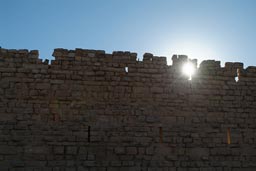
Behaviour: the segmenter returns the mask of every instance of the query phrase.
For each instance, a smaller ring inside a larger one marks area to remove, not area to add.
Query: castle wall
[[[212,60],[202,62],[191,81],[179,71],[183,63],[187,60],[186,56],[173,56],[173,65],[167,66],[165,57],[157,57],[147,53],[143,56],[143,61],[137,61],[137,53],[123,52],[114,52],[108,55],[103,51],[79,49],[73,50],[55,49],[53,55],[56,59],[50,62],[39,59],[38,51],[0,49],[0,171],[79,171],[86,170],[113,171],[120,170],[143,171],[223,171],[256,170],[256,67],[249,67],[244,69],[242,63],[226,63],[225,67],[220,67],[220,62]],[[234,80],[238,74],[239,82]]]

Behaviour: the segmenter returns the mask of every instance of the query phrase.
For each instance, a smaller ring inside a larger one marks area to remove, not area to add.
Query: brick
[[[133,155],[137,154],[137,148],[135,147],[128,147],[126,148],[127,154],[132,154]]]
[[[56,154],[64,154],[64,146],[57,146],[53,147],[53,153]]]
[[[152,93],[163,93],[163,90],[165,90],[161,87],[152,87],[151,90]]]
[[[123,147],[116,147],[115,149],[115,153],[118,154],[125,154],[125,148]]]
[[[76,155],[78,150],[76,146],[67,146],[66,149],[66,154]]]
[[[0,145],[0,154],[6,155],[17,154],[18,152],[18,148],[15,146]]]

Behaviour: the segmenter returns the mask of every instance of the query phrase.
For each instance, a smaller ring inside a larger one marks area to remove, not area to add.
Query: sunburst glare
[[[182,68],[182,71],[184,75],[188,76],[188,80],[192,80],[192,75],[194,75],[195,71],[195,67],[193,63],[189,62],[188,62],[184,64]]]

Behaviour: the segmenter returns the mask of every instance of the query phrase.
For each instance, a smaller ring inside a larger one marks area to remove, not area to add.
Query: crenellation
[[[248,66],[245,70],[248,74],[251,73],[255,73],[256,71],[256,67],[254,66]]]
[[[184,63],[188,61],[188,57],[185,55],[173,55],[172,58],[173,63],[172,66],[175,67],[179,67]]]
[[[39,59],[39,51],[37,50],[32,50],[29,52],[29,56],[27,57],[35,59]]]
[[[233,70],[231,69],[243,69],[244,68],[244,64],[239,62],[226,62],[225,64],[225,68],[228,70],[229,69]]]
[[[43,62],[41,61],[43,60],[39,59],[39,54],[38,50],[32,50],[30,51],[26,49],[18,49],[20,50],[12,49],[5,49],[1,48],[0,55],[0,60],[2,57],[2,61],[6,61],[13,62],[13,64],[17,65],[17,66],[21,64],[22,62],[39,64]],[[9,64],[11,64],[10,62]]]
[[[143,56],[143,62],[148,62],[152,61],[153,58],[153,54],[149,53],[145,53]]]
[[[204,60],[200,65],[200,69],[217,69],[221,68],[220,61],[210,60]]]
[[[50,62],[39,58],[39,52],[35,50],[11,50],[0,48],[0,168],[6,170],[142,170],[229,170],[233,171],[244,170],[256,170],[256,140],[255,135],[256,107],[255,103],[256,95],[256,67],[251,66],[244,69],[243,63],[235,62],[227,62],[224,67],[220,67],[220,61],[211,60],[203,61],[197,69],[197,59],[190,59],[185,55],[173,55],[173,65],[167,65],[165,57],[158,57],[148,53],[143,54],[143,61],[138,61],[136,53],[125,51],[118,51],[108,54],[101,50],[79,49],[71,50],[58,48],[54,50],[53,55],[55,59]],[[181,69],[186,62],[190,62],[195,67],[196,71],[191,80],[184,76]]]
[[[125,63],[136,62],[137,54],[135,53],[131,53],[127,51],[126,52],[120,51],[115,51],[117,52],[113,52],[112,55],[112,61],[109,62],[118,62]]]
[[[67,56],[68,52],[68,50],[66,49],[61,48],[58,48],[54,49],[54,51],[52,55],[52,56],[57,57],[63,56]]]
[[[157,65],[157,64],[160,65],[167,65],[167,61],[166,57],[159,57],[155,56],[152,58],[152,62]]]
[[[244,72],[244,68],[243,63],[235,62],[226,62],[225,64],[224,71],[224,75],[232,77],[238,77],[239,81],[241,78],[241,76],[245,75],[243,74]]]

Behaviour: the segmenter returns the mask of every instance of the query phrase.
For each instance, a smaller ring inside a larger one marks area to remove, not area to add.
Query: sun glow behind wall
[[[201,42],[194,40],[196,41],[183,41],[172,43],[171,43],[168,48],[168,44],[164,49],[161,50],[167,54],[167,53],[169,54],[165,56],[168,56],[167,61],[168,65],[171,65],[172,63],[172,58],[171,60],[172,55],[176,54],[179,55],[186,55],[191,59],[197,59],[198,61],[198,65],[204,60],[214,59],[216,60],[220,60],[220,56],[218,56],[216,52],[219,51],[216,49],[210,44],[206,42]]]

